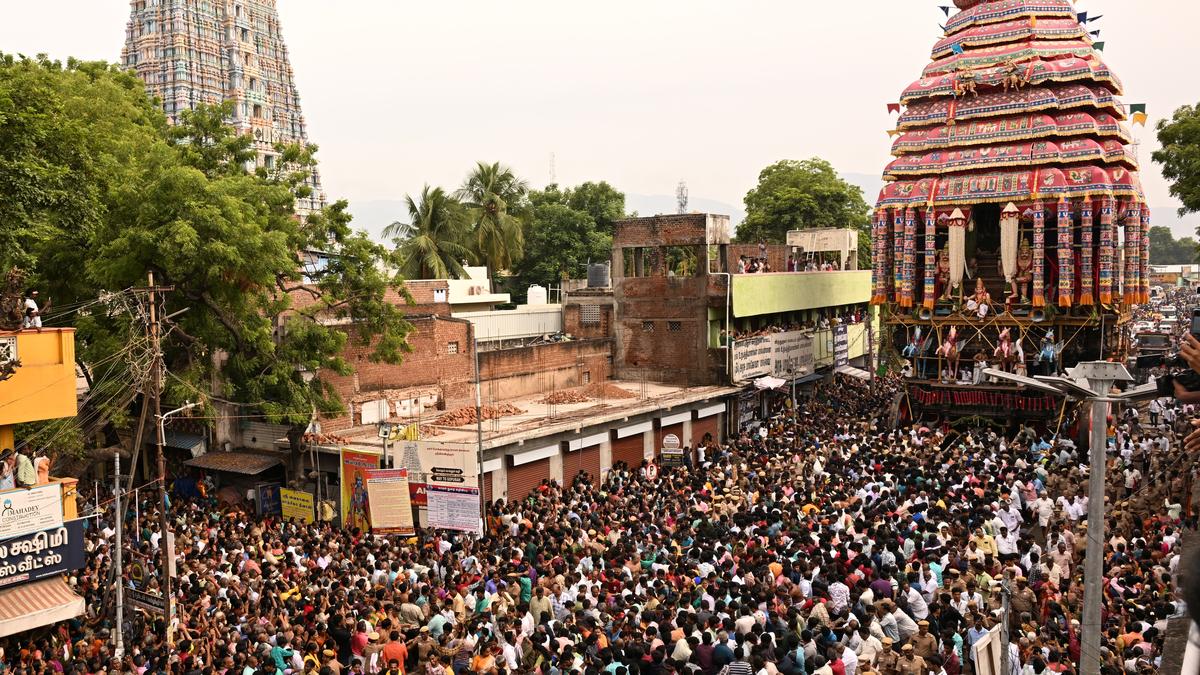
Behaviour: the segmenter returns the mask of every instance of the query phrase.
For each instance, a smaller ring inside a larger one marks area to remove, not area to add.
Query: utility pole
[[[174,563],[171,559],[172,537],[168,513],[168,498],[164,452],[165,434],[161,412],[161,394],[163,386],[163,362],[161,346],[161,328],[158,316],[158,293],[172,291],[173,287],[155,287],[154,274],[151,270],[148,274],[148,288],[142,289],[148,293],[148,329],[152,355],[152,381],[151,392],[156,423],[157,469],[160,497],[159,512],[162,589],[166,606],[167,643],[173,647],[175,610],[172,573]]]
[[[1110,401],[1106,396],[1100,395],[1092,401],[1091,432],[1089,452],[1087,535],[1085,564],[1084,599],[1081,624],[1081,674],[1086,675],[1099,675],[1102,661],[1101,648],[1101,618],[1103,559],[1106,446],[1106,419]]]
[[[118,449],[114,454],[115,471],[114,476],[114,509],[116,525],[116,546],[115,559],[116,573],[115,577],[116,585],[116,604],[115,639],[114,656],[119,659],[124,656],[123,631],[123,605],[124,601],[123,586],[123,516],[121,500],[122,487],[121,483],[120,450]]]
[[[1105,539],[1105,515],[1107,417],[1112,403],[1121,401],[1110,394],[1114,383],[1120,381],[1128,382],[1133,380],[1123,365],[1104,362],[1084,362],[1069,370],[1067,375],[1093,392],[1089,457],[1087,535],[1085,564],[1084,597],[1081,624],[1081,675],[1099,675],[1103,659],[1101,651],[1102,630],[1103,570],[1103,543]]]

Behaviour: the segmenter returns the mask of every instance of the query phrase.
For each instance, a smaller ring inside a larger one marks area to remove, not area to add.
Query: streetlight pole
[[[115,471],[114,476],[114,509],[116,524],[115,578],[116,586],[116,609],[114,657],[119,659],[124,657],[123,630],[123,605],[124,601],[123,586],[123,525],[124,515],[122,510],[121,497],[120,451],[118,449],[114,454]],[[97,491],[97,504],[100,497]]]
[[[174,633],[175,605],[173,591],[174,552],[173,540],[168,513],[168,503],[164,456],[165,438],[165,422],[170,416],[196,407],[199,403],[189,403],[160,415],[159,398],[158,394],[154,398],[155,413],[157,420],[157,450],[158,474],[160,494],[160,547],[162,558],[163,595],[166,607],[167,637],[168,645],[174,645]],[[156,381],[159,385],[155,391],[161,391],[161,357],[156,370]]]
[[[1092,403],[1089,456],[1087,542],[1084,570],[1084,598],[1081,622],[1081,675],[1099,675],[1101,668],[1103,549],[1105,521],[1106,424],[1110,403],[1135,400],[1130,396],[1114,397],[1110,394],[1114,382],[1134,380],[1122,364],[1100,361],[1081,363],[1067,371],[1067,377],[1039,376],[1032,379],[993,369],[984,370],[985,375],[1045,391],[1049,391]]]

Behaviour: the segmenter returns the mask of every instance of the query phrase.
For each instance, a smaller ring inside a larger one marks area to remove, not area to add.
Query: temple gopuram
[[[1140,185],[1119,79],[1106,65],[1071,0],[954,0],[959,11],[948,17],[944,37],[933,46],[931,61],[902,95],[899,121],[873,220],[873,304],[883,305],[896,350],[906,361],[906,414],[933,422],[967,416],[1020,420],[1061,418],[1063,400],[1021,388],[986,383],[980,372],[987,366],[1021,374],[1053,374],[1080,361],[1125,357],[1125,329],[1133,305],[1149,301],[1148,236],[1150,213]]]

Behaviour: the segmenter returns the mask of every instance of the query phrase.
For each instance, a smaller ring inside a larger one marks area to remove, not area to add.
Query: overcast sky
[[[895,124],[885,107],[919,74],[940,31],[942,0],[868,0],[833,2],[810,0],[404,0],[279,0],[279,11],[312,141],[319,144],[324,184],[331,199],[388,200],[419,190],[423,183],[455,187],[475,160],[503,161],[538,186],[548,183],[553,152],[560,184],[603,179],[632,194],[671,194],[680,179],[687,180],[692,195],[739,206],[763,166],[782,158],[826,157],[843,173],[877,176],[889,158],[887,130]],[[1126,102],[1147,102],[1152,126],[1133,130],[1142,139],[1143,181],[1154,207],[1176,206],[1149,155],[1155,147],[1152,125],[1181,105],[1200,102],[1200,69],[1195,68],[1195,29],[1200,23],[1200,3],[1195,0],[1080,0],[1080,7],[1105,17],[1091,26],[1102,29],[1106,61],[1126,83]],[[130,4],[124,0],[5,0],[0,30],[0,51],[113,60],[119,58]]]

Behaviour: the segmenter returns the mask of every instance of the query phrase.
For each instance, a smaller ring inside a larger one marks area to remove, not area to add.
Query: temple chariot
[[[1070,0],[955,0],[956,8],[920,77],[902,92],[900,116],[873,221],[873,304],[882,305],[896,352],[904,359],[908,386],[905,412],[917,420],[977,416],[1010,419],[1061,417],[1062,401],[1041,393],[982,381],[982,368],[995,367],[1022,374],[1053,374],[1080,361],[1124,357],[1128,347],[1124,329],[1134,305],[1149,301],[1148,235],[1150,214],[1142,189],[1119,78],[1104,63],[1085,21]]]

